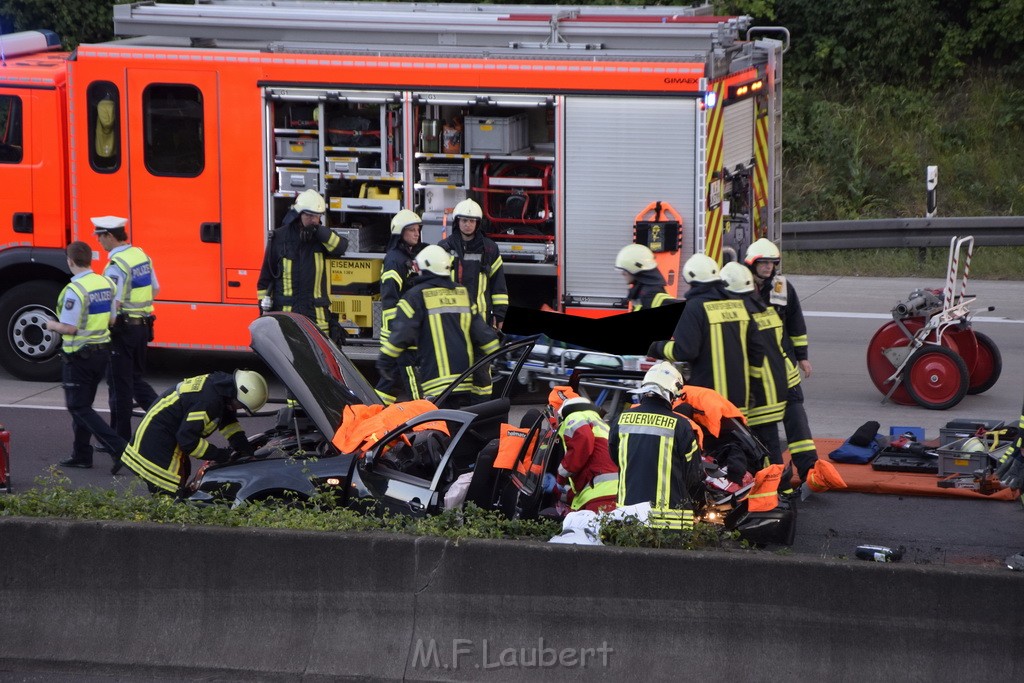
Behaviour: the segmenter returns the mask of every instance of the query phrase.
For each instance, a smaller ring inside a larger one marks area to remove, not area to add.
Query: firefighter
[[[618,492],[618,468],[611,459],[608,442],[609,428],[599,414],[595,405],[582,396],[564,400],[554,412],[559,421],[558,434],[563,446],[564,454],[557,471],[556,482],[559,487],[568,485],[566,500],[572,511],[583,509],[599,513],[615,509]]]
[[[783,337],[782,322],[773,307],[765,305],[754,292],[753,278],[748,268],[739,262],[731,262],[722,267],[721,272],[727,291],[744,302],[756,329],[764,352],[760,367],[751,366],[752,384],[750,406],[747,412],[746,421],[750,429],[770,452],[769,462],[762,465],[783,463],[778,426],[784,415],[789,382],[799,372],[783,348]]]
[[[807,329],[798,297],[792,284],[784,277],[776,273],[782,255],[777,246],[768,239],[762,238],[752,243],[746,251],[744,262],[751,271],[759,296],[765,304],[775,308],[783,323],[783,342],[785,351],[807,378],[811,376],[812,366],[808,358],[808,344]],[[800,373],[796,372],[790,375],[783,423],[790,453],[801,481],[806,481],[808,473],[815,465],[818,459],[805,408]]]
[[[191,469],[190,458],[226,462],[235,454],[242,457],[253,455],[248,440],[237,419],[237,409],[244,409],[251,415],[260,410],[267,402],[268,390],[266,380],[259,373],[247,370],[236,370],[233,374],[219,371],[185,379],[163,393],[142,419],[132,442],[126,446],[122,455],[123,464],[144,480],[152,494],[176,495],[187,482]],[[206,439],[217,429],[228,442],[230,448],[217,447]]]
[[[62,335],[62,383],[67,408],[72,418],[74,439],[71,456],[59,462],[63,467],[92,468],[93,448],[90,442],[92,435],[116,457],[123,449],[126,442],[96,412],[92,406],[99,383],[106,376],[110,346],[110,326],[113,320],[115,287],[111,280],[92,271],[92,248],[84,242],[74,241],[66,247],[67,264],[72,274],[71,280],[60,293],[57,302],[58,320],[48,320],[45,324],[46,328]]]
[[[622,248],[616,256],[615,267],[621,271],[629,287],[627,298],[632,311],[638,311],[647,308],[651,308],[678,302],[665,292],[666,280],[658,269],[654,255],[648,247],[638,244],[629,244]]]
[[[115,322],[111,330],[111,348],[107,379],[111,426],[126,443],[131,438],[133,401],[146,411],[155,402],[157,395],[151,385],[144,380],[147,347],[152,335],[153,317],[153,301],[159,290],[159,283],[151,260],[143,250],[129,242],[126,229],[127,218],[112,216],[91,218],[99,244],[110,256],[103,273],[115,284],[114,304],[116,315]],[[120,468],[115,463],[114,474]]]
[[[687,418],[672,410],[672,404],[680,395],[684,386],[682,375],[671,363],[663,361],[655,364],[644,376],[640,389],[640,401],[638,405],[622,412],[610,431],[608,448],[618,459],[619,473],[618,506],[651,502],[650,524],[655,527],[674,530],[693,530],[693,503],[702,483],[703,466],[694,432]]]
[[[496,243],[480,231],[483,215],[480,205],[470,198],[457,203],[453,211],[453,222],[457,231],[438,244],[453,256],[452,279],[466,288],[475,307],[486,323],[500,330],[508,308],[509,300],[502,260]]]
[[[293,206],[284,217],[282,223],[271,235],[257,284],[261,311],[293,311],[309,317],[323,333],[340,340],[340,328],[336,316],[330,309],[326,258],[343,256],[348,245],[347,239],[339,236],[321,223],[326,207],[323,197],[314,190],[310,189],[299,194]]]
[[[381,278],[381,295],[382,317],[380,337],[381,342],[386,342],[390,333],[390,324],[396,315],[399,298],[409,285],[410,281],[416,274],[415,257],[424,246],[421,241],[422,219],[414,212],[404,208],[394,216],[391,222],[391,237],[384,260]],[[402,398],[420,399],[414,373],[415,359],[415,346],[403,353],[399,385],[403,394]],[[397,397],[389,394],[381,394],[382,400],[388,405],[394,403]]]
[[[437,244],[422,248],[416,258],[419,275],[413,285],[401,296],[388,340],[383,342],[377,365],[381,378],[377,388],[378,392],[393,393],[397,382],[401,355],[412,346],[417,346],[416,375],[420,396],[437,396],[455,379],[474,363],[478,351],[488,354],[499,348],[497,333],[474,311],[467,289],[451,280],[452,259],[449,253]],[[482,391],[468,377],[453,393],[469,402]]]
[[[764,358],[744,303],[730,297],[720,277],[718,263],[704,254],[695,254],[683,264],[683,278],[690,286],[685,298],[686,304],[671,340],[654,342],[648,351],[649,356],[668,360],[689,362],[691,367],[690,384],[713,389],[746,413],[750,386],[750,365],[759,366]]]

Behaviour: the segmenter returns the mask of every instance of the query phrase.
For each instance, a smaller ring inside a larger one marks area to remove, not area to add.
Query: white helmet
[[[721,279],[717,262],[707,255],[698,253],[690,257],[683,265],[683,275],[685,283],[708,283],[720,281]]]
[[[671,402],[680,396],[685,385],[683,377],[677,368],[671,363],[667,361],[660,361],[650,368],[644,376],[640,389],[641,393],[655,392]]]
[[[478,203],[471,199],[466,199],[456,204],[453,210],[453,219],[465,218],[482,220],[483,216],[482,209]]]
[[[324,214],[326,209],[325,202],[323,198],[316,190],[308,189],[299,194],[293,207],[297,212],[302,213]]]
[[[641,271],[656,269],[657,265],[654,255],[648,247],[640,244],[629,244],[622,248],[618,253],[615,260],[615,267],[631,274],[635,274]]]
[[[408,209],[402,209],[394,216],[391,222],[391,235],[400,235],[405,228],[415,225],[422,225],[422,220],[420,216],[414,212]]]
[[[450,254],[441,247],[437,245],[428,245],[422,249],[416,257],[416,264],[421,272],[427,271],[437,275],[446,276],[450,274],[452,258]]]
[[[725,281],[727,290],[734,293],[741,294],[752,292],[754,289],[753,278],[750,269],[738,262],[732,261],[723,266],[720,272],[721,277]]]
[[[255,414],[266,404],[268,396],[268,386],[264,377],[259,373],[248,370],[236,370],[234,376],[237,400],[243,405],[250,414]]]
[[[591,403],[587,398],[581,397],[576,397],[565,400],[558,409],[558,416],[560,419],[564,417],[568,408],[574,406],[578,406]]]
[[[766,238],[760,238],[754,242],[748,247],[744,261],[748,265],[752,265],[759,260],[768,260],[778,262],[781,258],[781,253],[778,247],[772,242]]]

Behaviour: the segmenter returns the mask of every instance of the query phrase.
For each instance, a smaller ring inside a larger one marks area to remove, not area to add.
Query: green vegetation
[[[784,251],[784,269],[787,274],[824,274],[840,276],[890,277],[906,277],[935,278],[939,287],[945,280],[948,263],[948,249],[931,248],[927,249],[903,248],[899,249],[880,249],[817,251]],[[976,247],[971,261],[970,280],[1024,280],[1024,247]]]

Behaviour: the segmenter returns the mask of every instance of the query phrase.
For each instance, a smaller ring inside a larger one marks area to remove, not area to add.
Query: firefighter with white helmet
[[[234,458],[250,456],[254,453],[237,419],[237,410],[244,409],[251,415],[263,408],[268,399],[268,385],[262,374],[248,370],[236,370],[233,374],[220,371],[185,379],[163,393],[144,416],[131,443],[126,447],[122,455],[123,464],[145,481],[152,493],[174,495],[187,483],[191,468],[190,458],[226,462]],[[219,431],[229,444],[229,448],[217,447],[206,439],[215,431]]]
[[[397,305],[402,292],[406,290],[417,273],[415,257],[424,247],[421,240],[422,220],[418,214],[408,209],[402,209],[391,220],[391,236],[383,262],[380,286],[382,312],[380,338],[382,342],[387,341],[390,334],[390,325],[397,312]],[[415,349],[410,349],[403,354],[400,375],[401,398],[419,399],[417,384],[414,377]],[[381,394],[382,400],[387,404],[394,403],[400,396],[388,394]]]
[[[632,312],[678,302],[665,292],[666,282],[665,278],[658,268],[654,255],[647,246],[639,244],[629,244],[620,249],[615,260],[615,266],[623,275],[629,286],[627,298]]]
[[[330,309],[327,258],[343,256],[349,242],[321,224],[326,208],[325,200],[316,190],[310,189],[299,194],[291,209],[287,212],[281,224],[271,235],[257,283],[257,296],[260,300],[261,311],[293,311],[309,317],[321,331],[340,339],[337,317]]]
[[[609,433],[609,447],[613,457],[617,457],[619,468],[618,506],[651,502],[650,524],[659,528],[682,531],[693,530],[693,503],[702,483],[702,465],[697,439],[688,419],[673,410],[672,404],[682,393],[684,386],[683,376],[672,363],[662,361],[651,367],[641,381],[639,405],[622,412]]]
[[[483,211],[479,204],[471,199],[466,199],[455,205],[452,215],[455,231],[438,245],[453,255],[453,279],[468,290],[471,300],[486,323],[500,329],[504,320],[509,303],[509,299],[502,260],[496,243],[482,233],[480,229],[483,219]]]
[[[690,286],[685,298],[686,304],[671,340],[654,342],[648,351],[649,356],[678,362],[683,361],[690,363],[691,372],[689,383],[713,389],[741,409],[747,409],[750,388],[750,365],[760,366],[763,359],[763,352],[755,335],[750,316],[744,303],[731,297],[722,281],[718,263],[704,254],[694,254],[682,266],[683,278]]]
[[[394,394],[401,366],[400,358],[410,347],[417,347],[415,371],[420,396],[436,396],[474,363],[480,353],[486,354],[497,350],[499,345],[497,333],[475,314],[467,289],[451,280],[452,258],[446,250],[435,244],[423,248],[415,258],[420,273],[410,288],[401,295],[388,339],[382,342],[377,368],[381,378],[377,388],[378,393]],[[475,393],[471,378],[454,389],[455,395],[462,399],[470,398]]]
[[[776,310],[783,324],[783,349],[800,370],[789,374],[786,408],[783,420],[789,450],[801,480],[806,480],[809,471],[814,467],[818,457],[803,402],[800,371],[809,378],[813,369],[808,356],[808,342],[807,329],[799,298],[791,282],[777,271],[782,257],[779,248],[770,240],[762,238],[753,242],[746,251],[744,261],[750,270],[761,301]]]

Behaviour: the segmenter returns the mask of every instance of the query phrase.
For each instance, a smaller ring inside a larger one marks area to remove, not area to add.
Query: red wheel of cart
[[[889,393],[893,384],[885,381],[895,372],[896,367],[884,353],[887,349],[908,347],[913,342],[900,328],[895,321],[890,321],[881,327],[874,335],[869,343],[867,353],[867,363],[869,375],[876,388],[884,395]],[[901,405],[913,405],[917,403],[907,390],[905,378],[888,399]],[[923,318],[907,318],[902,321],[910,334],[915,335],[924,325]],[[959,355],[959,345],[956,339],[947,334],[943,338],[943,345]],[[929,335],[929,341],[934,341],[934,335]]]
[[[973,375],[978,358],[979,350],[979,342],[977,338],[977,333],[969,327],[962,329],[951,327],[944,332],[943,341],[953,340],[955,344],[943,344],[957,349],[967,368],[969,375]]]
[[[943,345],[927,344],[917,350],[911,355],[903,372],[903,386],[914,401],[923,407],[934,410],[945,410],[958,404],[966,394],[969,386],[970,376],[964,361],[957,352]]]
[[[985,334],[978,332],[973,332],[977,342],[976,361],[973,368],[970,372],[970,383],[967,393],[973,395],[982,393],[993,387],[1001,375],[1002,367],[1001,354],[993,340]]]

